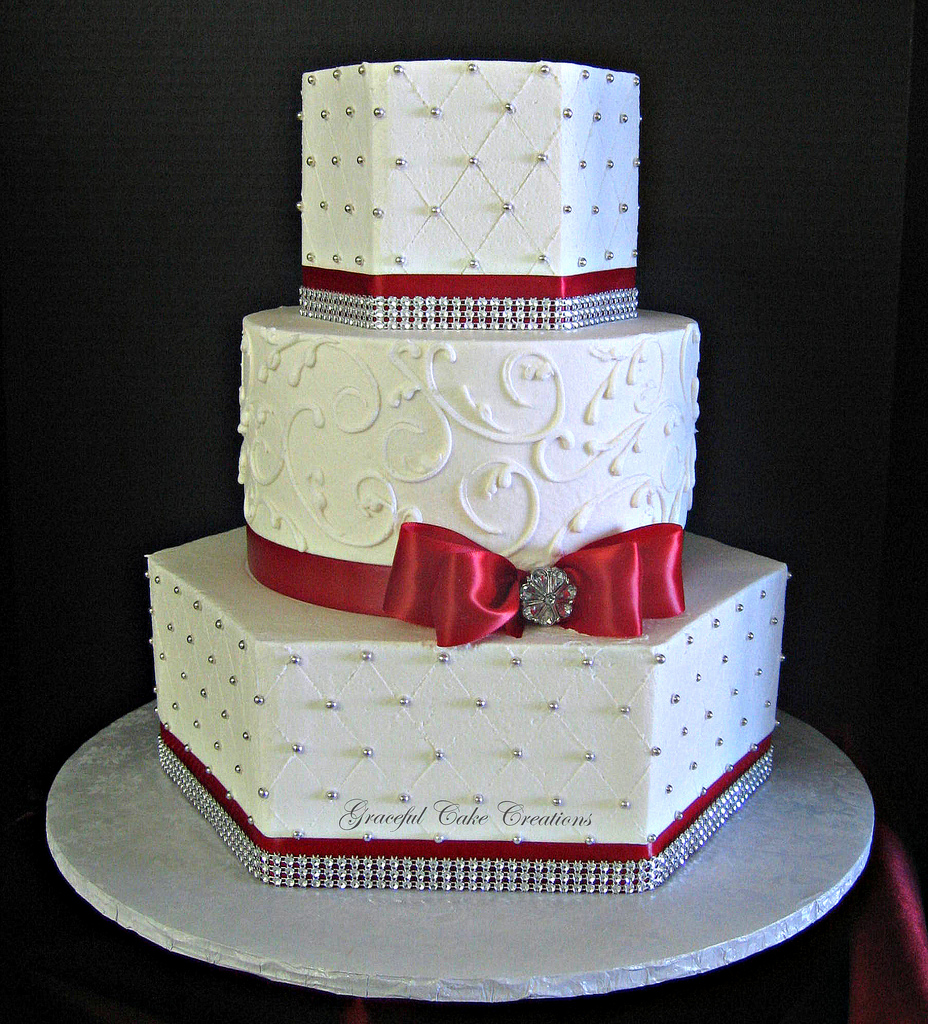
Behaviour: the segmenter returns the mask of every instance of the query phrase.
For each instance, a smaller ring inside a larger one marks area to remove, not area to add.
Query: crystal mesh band
[[[768,778],[772,769],[772,747],[697,817],[694,822],[657,856],[636,861],[588,861],[516,859],[360,857],[271,854],[257,846],[160,738],[159,753],[160,765],[251,874],[263,882],[279,886],[313,888],[472,891],[494,891],[624,893],[654,890],[689,859],[744,803]]]
[[[631,319],[637,317],[638,291],[634,287],[598,293],[575,298],[517,298],[395,297],[369,296],[304,287],[300,288],[300,311],[302,315],[325,321],[372,329],[507,330],[571,330],[619,320]]]

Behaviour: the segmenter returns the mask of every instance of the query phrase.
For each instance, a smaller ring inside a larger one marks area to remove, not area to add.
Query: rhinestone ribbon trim
[[[412,330],[423,329],[452,330],[571,330],[637,317],[638,289],[632,287],[596,293],[576,298],[484,298],[436,296],[376,296],[353,294],[303,286],[300,290],[300,314],[315,319],[369,329]]]
[[[159,760],[164,771],[218,834],[251,875],[268,884],[301,888],[376,889],[435,891],[494,891],[624,893],[650,891],[663,883],[720,828],[768,778],[773,767],[771,747],[693,821],[678,837],[652,858],[625,861],[548,859],[351,856],[323,856],[271,853],[258,847],[169,747],[159,737]]]

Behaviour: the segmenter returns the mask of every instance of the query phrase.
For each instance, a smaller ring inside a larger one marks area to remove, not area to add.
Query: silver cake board
[[[51,789],[47,807],[47,837],[54,860],[70,885],[105,916],[165,948],[204,961],[327,992],[365,997],[488,1002],[592,994],[639,987],[712,970],[782,942],[831,911],[863,871],[870,850],[874,806],[862,776],[838,749],[812,728],[784,714],[775,736],[774,773],[720,831],[660,887],[647,893],[621,894],[294,889],[263,885],[250,875],[161,770],[157,755],[157,721],[152,703],[124,717],[93,737],[64,764]]]

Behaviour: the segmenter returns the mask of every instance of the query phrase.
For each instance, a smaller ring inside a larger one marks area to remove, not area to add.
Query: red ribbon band
[[[575,298],[635,287],[636,269],[632,267],[566,276],[540,275],[430,274],[390,274],[372,275],[328,268],[302,266],[304,288],[375,297],[425,297],[429,296],[459,298]]]
[[[216,777],[177,737],[161,723],[160,735],[165,744],[223,808],[253,843],[265,852],[282,856],[346,856],[421,857],[432,859],[453,859],[463,857],[524,860],[591,861],[613,862],[644,859],[656,856],[693,823],[705,810],[770,749],[772,734],[765,738],[739,760],[695,800],[651,842],[641,844],[554,842],[527,840],[518,845],[506,840],[446,840],[440,847],[431,839],[403,839],[377,838],[369,842],[360,836],[313,838],[272,837],[264,835],[254,825],[243,807],[229,796],[226,782]]]
[[[450,530],[428,524],[403,523],[392,566],[372,565],[293,551],[247,530],[249,568],[257,580],[272,589],[303,601],[345,611],[388,616],[435,628],[438,646],[455,646],[480,640],[500,629],[516,637],[522,634],[519,588],[527,573],[503,557]],[[677,524],[659,523],[604,538],[561,558],[555,565],[565,571],[578,590],[570,616],[558,624],[594,636],[634,637],[642,634],[642,618],[664,618],[682,613],[685,607],[682,577],[682,529]]]

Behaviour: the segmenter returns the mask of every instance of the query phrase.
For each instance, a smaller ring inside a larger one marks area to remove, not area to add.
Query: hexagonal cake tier
[[[449,880],[471,888],[558,887],[570,876],[587,887],[624,890],[653,887],[704,840],[768,773],[777,690],[786,568],[777,562],[687,534],[683,553],[687,611],[676,618],[646,621],[644,636],[629,640],[592,639],[561,627],[528,627],[520,640],[498,634],[479,644],[445,651],[425,629],[389,619],[333,611],[286,598],[258,584],[246,570],[244,531],[238,530],[158,553],[149,558],[158,698],[164,766],[256,875],[285,885],[377,884],[390,876],[398,887],[443,887]]]
[[[564,63],[489,61],[413,61],[401,63],[367,63],[307,73],[302,82],[302,310],[306,315],[368,327],[425,326],[437,315],[453,328],[459,320],[483,324],[484,309],[459,305],[477,299],[517,300],[524,305],[506,308],[506,315],[526,324],[557,329],[632,317],[637,307],[639,80],[634,74]]]

